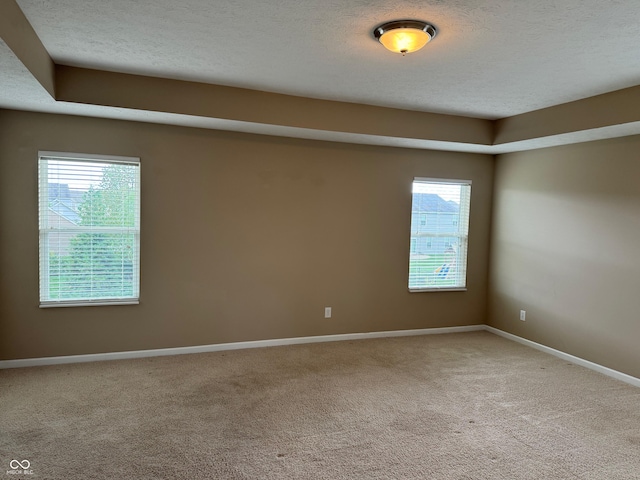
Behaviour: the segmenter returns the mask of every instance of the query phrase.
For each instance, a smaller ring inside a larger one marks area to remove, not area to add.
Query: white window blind
[[[413,183],[411,222],[409,273],[409,291],[415,291],[458,289],[466,288],[467,255],[471,181],[416,178]]]
[[[140,163],[138,158],[100,156],[46,152],[39,152],[39,169],[40,301],[41,307],[62,306],[137,303],[139,298],[140,178]]]

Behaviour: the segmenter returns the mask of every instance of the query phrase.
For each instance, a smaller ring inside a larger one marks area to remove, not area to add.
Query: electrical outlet
[[[526,311],[524,310],[520,310],[520,314],[519,319],[522,321],[526,321]]]
[[[331,318],[332,316],[332,307],[325,307],[324,314],[324,318]]]

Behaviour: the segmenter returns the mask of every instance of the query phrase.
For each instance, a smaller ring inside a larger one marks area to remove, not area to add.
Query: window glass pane
[[[411,242],[409,268],[409,290],[422,290],[444,288],[465,288],[466,282],[467,242],[470,194],[470,181],[446,181],[434,179],[416,179],[413,184],[411,223]]]
[[[136,239],[134,234],[90,233],[79,233],[70,237],[66,251],[59,250],[56,245],[49,249],[49,300],[113,299],[134,297],[134,256]]]
[[[39,167],[40,253],[40,294],[41,304],[125,300],[137,299],[139,295],[139,245],[140,191],[138,159],[120,159],[111,162],[108,157],[85,159],[72,155],[40,155]]]

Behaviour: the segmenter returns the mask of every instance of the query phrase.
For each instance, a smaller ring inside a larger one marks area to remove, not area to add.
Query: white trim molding
[[[485,325],[484,329],[489,332],[502,337],[552,355],[575,364],[603,374],[634,386],[640,387],[640,378],[635,377],[618,371],[555,349],[515,335],[495,328],[490,326]]]
[[[194,346],[119,352],[35,358],[31,358],[0,361],[0,369],[53,365],[127,359],[200,353],[291,345],[380,338],[457,333],[485,330],[485,325],[471,325],[464,326],[373,332],[329,335],[276,339]]]
[[[0,360],[0,369],[29,367],[127,359],[214,352],[254,348],[259,348],[303,344],[382,338],[485,331],[549,354],[583,367],[593,370],[636,387],[640,387],[640,378],[629,375],[518,336],[487,325],[471,325],[465,326],[420,329],[342,334],[263,340],[171,348],[92,354],[7,360]]]

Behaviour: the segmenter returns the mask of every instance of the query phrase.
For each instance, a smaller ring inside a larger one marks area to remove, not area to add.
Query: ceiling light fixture
[[[436,36],[437,32],[436,28],[432,24],[417,20],[398,20],[385,23],[375,28],[373,33],[376,39],[390,51],[404,55],[421,49],[431,40]]]

